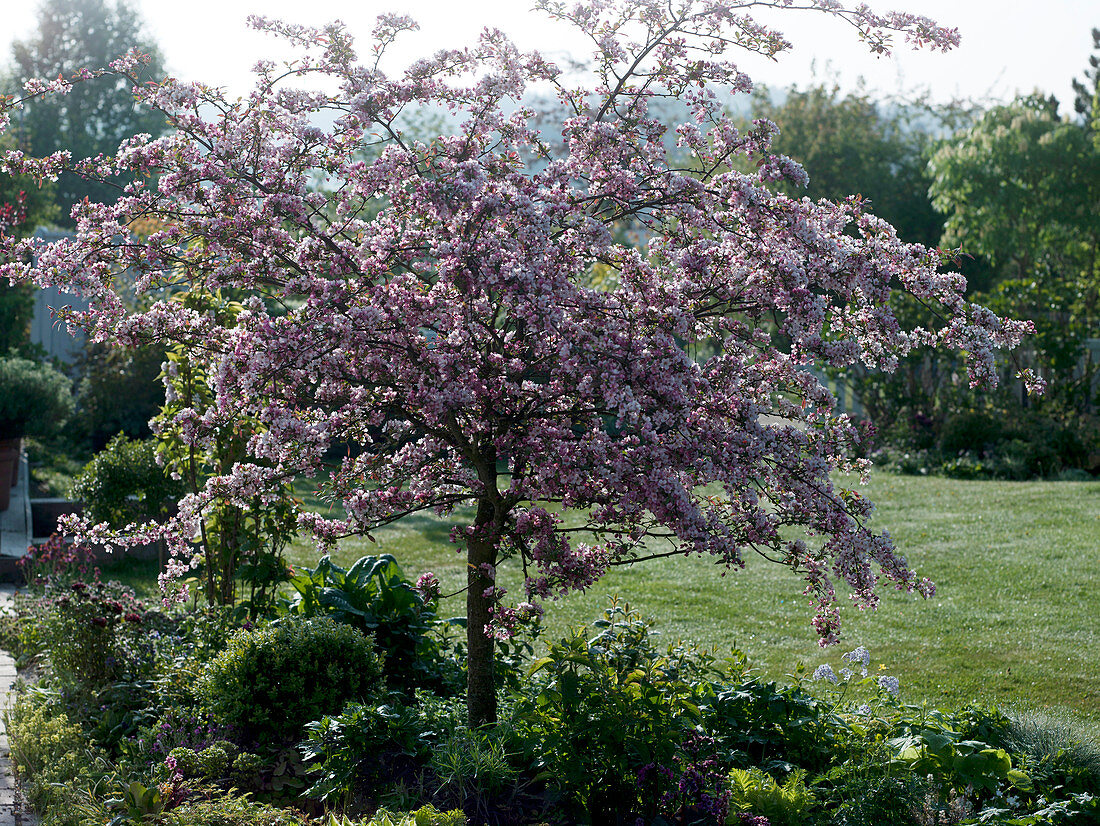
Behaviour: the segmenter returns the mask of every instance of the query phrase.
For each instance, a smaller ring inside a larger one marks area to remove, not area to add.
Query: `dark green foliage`
[[[1076,426],[1050,418],[1037,410],[997,412],[991,409],[962,409],[948,418],[936,446],[909,450],[898,448],[880,450],[874,456],[877,465],[906,474],[937,474],[958,479],[1002,479],[1019,481],[1038,478],[1062,477],[1066,473],[1078,472],[1086,481],[1092,477],[1082,469],[1088,465],[1089,459],[1100,447],[1100,431]]]
[[[279,609],[283,615],[303,617],[326,616],[372,635],[385,655],[383,669],[388,682],[396,688],[429,685],[440,687],[450,676],[436,641],[427,635],[436,621],[435,602],[426,600],[410,585],[393,555],[363,556],[347,570],[335,564],[329,556],[323,556],[314,569],[307,568],[289,580],[296,594]]]
[[[839,746],[834,716],[829,706],[799,687],[751,679],[732,685],[714,685],[714,698],[707,710],[707,726],[740,767],[795,764],[816,770],[824,769],[836,756]]]
[[[627,607],[615,604],[596,625],[596,635],[587,640],[586,629],[577,629],[569,638],[549,644],[547,654],[533,663],[532,674],[540,679],[530,697],[516,709],[516,731],[538,769],[547,773],[566,797],[584,809],[593,823],[633,822],[633,817],[654,818],[661,799],[677,782],[664,772],[674,772],[685,746],[705,719],[704,706],[715,702],[714,684],[731,676],[730,670],[696,648],[680,645],[659,651],[650,639],[650,625]],[[650,766],[647,783],[639,783],[639,772]]]
[[[961,411],[952,415],[945,423],[940,438],[940,447],[945,454],[956,454],[967,451],[983,455],[1001,440],[1003,419],[982,411]]]
[[[71,383],[68,378],[48,365],[18,357],[0,358],[0,439],[31,435],[48,435],[60,429],[74,410]]]
[[[492,814],[509,811],[511,800],[520,792],[519,773],[511,764],[509,749],[510,731],[505,727],[482,731],[459,726],[442,736],[431,750],[428,765],[432,800],[443,808],[464,810],[476,823],[493,821]]]
[[[116,584],[76,581],[66,589],[51,590],[48,596],[50,608],[43,619],[41,631],[43,647],[47,650],[53,671],[62,681],[87,689],[99,689],[112,682],[142,676],[151,668],[150,651],[138,643],[144,632],[145,609],[134,597],[132,592]]]
[[[765,88],[757,92],[753,101],[753,117],[765,117],[779,125],[780,131],[771,148],[800,162],[809,176],[808,188],[794,194],[840,201],[854,194],[869,202],[869,210],[893,224],[904,240],[937,246],[943,218],[932,205],[928,192],[927,154],[937,135],[947,125],[967,118],[968,112],[958,109],[935,109],[920,103],[878,102],[861,90],[842,95],[837,84],[818,83],[803,90],[792,86],[777,103]]]
[[[29,331],[33,317],[34,297],[34,288],[29,285],[12,285],[8,278],[0,279],[0,317],[5,321],[0,327],[0,355],[11,353],[29,342]]]
[[[13,64],[8,92],[17,93],[28,79],[67,77],[81,69],[98,70],[135,47],[152,58],[144,73],[144,79],[158,81],[166,75],[158,47],[143,35],[141,19],[133,7],[122,0],[45,0],[39,6],[36,31],[30,38],[12,43]],[[28,102],[13,120],[13,130],[22,148],[39,157],[63,148],[71,151],[75,159],[116,152],[121,140],[137,133],[163,134],[167,126],[163,116],[135,105],[129,80],[108,75],[75,85],[67,95],[41,97]],[[92,181],[63,172],[55,187],[60,213],[56,218],[63,226],[73,226],[70,208],[88,197],[93,202],[113,202],[119,195],[126,180]]]
[[[101,450],[114,435],[121,433],[132,439],[147,439],[152,435],[149,424],[164,402],[164,388],[159,378],[164,352],[154,347],[130,348],[109,347],[101,344],[89,343],[83,351],[79,365],[81,378],[76,397],[78,410],[75,422],[82,438],[89,441],[93,450]]]
[[[322,800],[337,798],[348,793],[357,785],[372,791],[385,782],[393,782],[421,762],[427,753],[434,732],[423,724],[417,709],[405,706],[398,702],[369,705],[353,701],[337,715],[328,715],[307,725],[307,737],[301,746],[304,758],[316,767],[317,779],[307,793]]]
[[[166,515],[184,491],[181,483],[170,478],[166,470],[157,463],[155,444],[151,441],[130,440],[120,433],[108,443],[105,449],[97,453],[74,481],[70,491],[71,497],[84,503],[84,513],[96,523],[105,522],[115,528],[121,528],[129,523],[153,521]]]
[[[41,187],[28,176],[0,173],[0,223],[6,234],[25,236],[32,233],[38,226],[51,220],[59,212],[53,200],[55,193],[53,183]],[[0,357],[25,351],[29,344],[29,334],[33,315],[36,286],[29,284],[14,285],[6,278],[0,280],[0,346]],[[16,144],[10,133],[0,134],[0,152],[5,152],[16,148]]]
[[[376,688],[382,671],[372,641],[357,630],[327,618],[288,617],[278,623],[251,630],[242,629],[230,638],[225,650],[206,666],[195,688],[205,707],[221,720],[237,727],[244,741],[253,738],[273,742],[297,739],[306,723],[342,708],[348,700],[361,699]]]

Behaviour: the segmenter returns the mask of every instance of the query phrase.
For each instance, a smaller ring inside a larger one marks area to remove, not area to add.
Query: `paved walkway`
[[[33,826],[39,822],[34,815],[26,811],[26,807],[15,781],[10,756],[10,749],[7,734],[2,715],[0,715],[0,826]],[[4,711],[9,708],[13,700],[11,692],[17,676],[15,662],[7,652],[0,651],[0,705]],[[0,585],[0,611],[11,608],[13,595],[16,589],[14,585]]]

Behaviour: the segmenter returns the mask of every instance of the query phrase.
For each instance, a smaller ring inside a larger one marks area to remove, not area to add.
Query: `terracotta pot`
[[[5,482],[10,479],[13,472],[12,465],[18,461],[18,453],[11,450],[0,450],[0,480],[6,480],[0,483],[0,512],[7,510],[9,506],[11,497],[11,486]]]
[[[13,488],[18,482],[18,475],[21,462],[19,461],[21,449],[21,437],[17,437],[6,439],[0,439],[0,454],[4,454],[9,451],[14,451],[15,459],[10,475],[10,484]],[[1,472],[0,473],[0,479],[8,478]]]

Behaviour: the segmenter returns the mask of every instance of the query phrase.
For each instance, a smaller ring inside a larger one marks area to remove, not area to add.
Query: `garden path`
[[[34,826],[39,820],[27,810],[15,780],[5,722],[0,714],[0,826]],[[12,690],[17,676],[14,659],[6,652],[0,650],[0,705],[5,710],[10,707],[13,697]],[[0,612],[11,608],[16,586],[8,584],[0,585]]]

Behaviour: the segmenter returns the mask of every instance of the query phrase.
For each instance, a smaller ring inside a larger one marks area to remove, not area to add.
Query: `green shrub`
[[[165,400],[165,388],[158,379],[165,356],[163,348],[148,346],[122,348],[104,344],[90,343],[83,349],[78,366],[81,378],[76,393],[77,409],[74,424],[80,436],[89,442],[92,450],[101,450],[115,434],[123,433],[130,438],[145,439],[152,435],[149,422],[159,411]]]
[[[296,594],[281,605],[280,612],[286,615],[306,617],[325,616],[373,635],[380,650],[387,652],[383,665],[385,676],[392,687],[402,689],[418,686],[439,687],[448,682],[448,675],[438,648],[427,634],[436,621],[435,600],[427,600],[411,585],[394,557],[385,555],[362,557],[346,570],[334,563],[328,555],[322,557],[315,569],[307,569],[289,580]]]
[[[541,680],[532,696],[517,708],[515,727],[539,771],[543,771],[572,802],[585,808],[592,823],[614,822],[629,815],[648,822],[659,814],[676,816],[677,812],[660,812],[662,798],[677,787],[679,776],[699,755],[685,753],[684,744],[695,739],[706,714],[701,708],[714,702],[716,683],[729,677],[731,671],[694,646],[674,645],[661,652],[650,642],[649,625],[627,606],[615,605],[595,624],[599,632],[590,640],[583,629],[575,629],[568,638],[549,645],[547,655],[536,661],[531,672]],[[715,776],[694,791],[699,799],[675,804],[706,804],[715,791],[709,781],[720,782]],[[639,773],[647,773],[645,784],[639,782]]]
[[[198,751],[188,747],[177,747],[171,750],[168,755],[169,759],[174,762],[176,770],[185,777],[192,778],[217,780],[228,776],[231,766],[237,768],[235,759],[240,749],[234,744],[227,741],[218,741]],[[251,760],[242,763],[241,768],[252,768]]]
[[[940,447],[944,454],[952,455],[964,452],[970,452],[982,457],[1001,440],[1003,419],[983,411],[965,411],[954,414],[945,421],[940,438]]]
[[[157,464],[155,444],[151,441],[130,440],[120,433],[109,442],[105,449],[95,455],[73,482],[69,493],[72,498],[83,502],[86,516],[96,523],[106,522],[117,529],[131,522],[144,522],[160,518],[184,492],[182,482],[171,479],[165,469]]]
[[[0,439],[11,438],[27,435],[49,435],[59,430],[72,413],[74,404],[70,379],[48,365],[27,359],[15,358],[0,358]]]
[[[255,737],[269,742],[298,738],[305,724],[340,709],[348,700],[361,699],[378,685],[381,668],[371,640],[353,628],[326,618],[308,619],[291,617],[259,629],[237,631],[229,640],[226,648],[206,666],[195,688],[205,707],[221,720],[238,727],[242,738]]]

